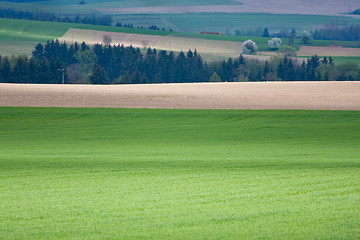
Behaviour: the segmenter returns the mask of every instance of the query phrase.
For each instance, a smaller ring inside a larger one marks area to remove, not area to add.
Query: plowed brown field
[[[197,109],[293,109],[316,110],[360,110],[360,82],[263,82],[261,83],[210,83],[176,84],[132,85],[43,85],[17,84],[0,84],[0,106],[58,107],[96,107],[119,108],[134,108]]]

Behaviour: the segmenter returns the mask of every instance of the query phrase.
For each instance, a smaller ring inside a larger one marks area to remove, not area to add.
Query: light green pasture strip
[[[334,59],[335,64],[350,63],[355,63],[360,64],[360,57],[332,57],[333,61]],[[298,57],[305,60],[312,57],[313,56],[300,56],[302,57]],[[319,56],[320,58],[324,57],[324,56]],[[329,57],[330,56],[326,56],[325,57]]]

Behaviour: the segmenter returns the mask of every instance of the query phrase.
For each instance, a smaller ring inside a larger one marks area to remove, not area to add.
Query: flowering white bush
[[[242,50],[244,54],[250,54],[256,52],[258,48],[257,47],[255,42],[251,40],[249,40],[245,41],[242,45]]]
[[[283,41],[279,38],[276,37],[268,41],[269,48],[270,47],[274,49],[279,49],[280,45],[281,47],[282,42]]]
[[[311,34],[309,32],[305,31],[301,34],[301,41],[305,44],[309,44],[307,43],[311,42],[312,38]]]

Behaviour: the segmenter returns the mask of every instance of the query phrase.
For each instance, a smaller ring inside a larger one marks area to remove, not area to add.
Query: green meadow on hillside
[[[335,57],[333,58],[335,62],[339,64],[340,63],[346,63],[350,62],[359,64],[360,66],[360,57]]]
[[[69,23],[52,22],[9,19],[0,19],[0,51],[1,55],[25,54],[29,55],[36,44],[40,42],[44,43],[61,37],[71,28],[77,28],[81,29],[105,31],[117,32],[132,33],[152,35],[166,35],[171,32],[155,31],[140,29],[121,28],[115,27],[92,25]]]
[[[268,40],[271,38],[236,36],[224,36],[200,34],[163,31],[157,31],[144,29],[128,28],[122,28],[111,26],[88,25],[71,23],[49,22],[23,20],[9,19],[0,19],[0,51],[2,55],[23,54],[30,54],[35,45],[39,42],[45,43],[46,41],[59,38],[65,34],[70,28],[90,30],[115,32],[141,34],[147,35],[170,36],[211,40],[216,40],[242,42],[251,39],[256,42],[260,50],[265,51],[270,50],[268,46]],[[359,42],[329,41],[313,40],[310,45],[313,46],[323,46],[340,45],[344,47],[360,47]],[[298,49],[301,45],[300,39],[297,39],[294,46]]]
[[[114,0],[107,0],[103,1],[99,0],[86,0],[84,5],[79,5],[79,1],[67,0],[48,0],[42,1],[28,0],[30,1],[24,0],[26,1],[16,2],[0,1],[3,8],[15,8],[23,10],[38,10],[49,11],[61,14],[87,14],[92,13],[98,9],[105,8],[113,8],[136,7],[161,6],[184,6],[207,5],[232,5],[234,4],[239,5],[242,3],[238,3],[231,0],[184,0],[180,1],[176,0],[158,0],[154,1],[144,0],[120,0],[122,1]]]
[[[41,42],[54,39],[59,38],[65,34],[70,28],[76,28],[81,29],[103,31],[116,32],[131,33],[151,35],[169,35],[170,32],[159,31],[155,31],[143,29],[122,28],[116,27],[107,26],[93,25],[70,23],[53,22],[41,21],[19,20],[15,19],[0,19],[0,33],[1,41],[12,41],[10,42],[18,41]]]
[[[360,65],[360,57],[332,57],[333,61],[334,59],[335,64],[351,63],[355,63]],[[301,56],[300,59],[304,59],[305,60],[312,57],[313,56]]]
[[[354,239],[360,238],[360,156],[360,111],[271,111],[197,110],[94,109],[40,108],[4,108],[0,109],[0,239],[97,239],[101,238],[150,239]]]
[[[216,31],[224,33],[224,34],[228,32],[234,34],[234,30],[239,30],[268,27],[271,32],[285,30],[289,31],[294,28],[300,33],[304,30],[312,30],[316,27],[323,26],[331,20],[335,20],[341,22],[345,22],[349,24],[360,24],[360,19],[348,17],[320,16],[314,15],[300,15],[290,14],[286,15],[282,14],[250,13],[188,13],[186,14],[132,14],[114,15],[113,18],[117,21],[125,23],[130,23],[147,26],[149,22],[157,25],[161,27],[172,28],[176,31],[181,32],[185,32],[198,33],[202,31]]]

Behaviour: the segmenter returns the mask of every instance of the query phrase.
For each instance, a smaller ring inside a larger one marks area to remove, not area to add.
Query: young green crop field
[[[360,65],[360,57],[332,57],[333,61],[334,59],[335,64],[352,63],[356,63]],[[300,58],[305,60],[306,62],[306,59],[313,57],[311,56],[301,56]],[[318,57],[322,57],[324,56],[320,56]]]
[[[286,15],[282,14],[246,13],[194,13],[192,14],[188,13],[186,14],[132,14],[114,15],[113,18],[118,21],[125,23],[132,23],[138,25],[148,26],[150,22],[159,26],[160,27],[172,28],[176,31],[181,32],[185,32],[198,33],[202,31],[211,31],[234,34],[234,30],[239,30],[268,27],[271,32],[275,32],[283,30],[291,31],[294,27],[299,34],[304,30],[313,30],[328,23],[331,20],[335,20],[341,22],[345,22],[349,24],[360,24],[360,19],[348,17],[320,16],[314,15],[302,15],[290,14]]]
[[[0,239],[7,239],[189,239],[358,239],[360,235],[360,111],[277,111],[105,109],[29,108],[13,108],[1,107],[0,112]]]
[[[141,7],[154,6],[187,6],[210,5],[239,5],[242,3],[235,2],[231,0],[184,0],[180,1],[176,0],[131,0],[107,0],[103,1],[99,0],[85,0],[86,4],[82,5],[79,4],[79,1],[67,0],[55,0],[35,1],[29,0],[31,1],[16,2],[0,1],[2,8],[12,8],[24,10],[32,10],[37,11],[39,10],[61,14],[91,14],[98,9],[107,8]]]
[[[333,60],[336,61],[334,62],[339,64],[346,63],[350,63],[348,62],[355,63],[356,63],[360,65],[360,57],[334,57]]]

